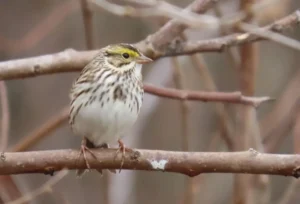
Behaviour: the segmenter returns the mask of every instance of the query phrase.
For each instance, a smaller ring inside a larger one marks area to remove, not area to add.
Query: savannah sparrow
[[[138,116],[142,104],[143,96],[143,90],[141,70],[143,64],[153,61],[144,55],[135,47],[129,44],[121,44],[109,45],[101,49],[99,53],[86,65],[73,85],[70,94],[71,102],[69,122],[74,133],[82,137],[81,151],[84,157],[88,170],[90,167],[86,159],[86,151],[93,154],[89,148],[107,148],[109,143],[119,142],[119,149],[124,155],[125,147],[121,140],[124,133],[127,130],[134,124]],[[79,177],[85,170],[78,170],[77,174]],[[103,171],[99,170],[100,174]]]

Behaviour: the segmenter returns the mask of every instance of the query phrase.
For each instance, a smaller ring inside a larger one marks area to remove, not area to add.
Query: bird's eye
[[[126,59],[130,58],[129,57],[129,54],[127,53],[123,53],[122,56]]]

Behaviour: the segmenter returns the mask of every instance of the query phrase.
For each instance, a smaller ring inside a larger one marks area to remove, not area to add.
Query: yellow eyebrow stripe
[[[113,47],[113,48],[109,50],[112,52],[118,54],[122,54],[126,52],[127,53],[132,57],[137,57],[141,55],[137,52],[131,49],[125,47],[117,46],[118,47]]]

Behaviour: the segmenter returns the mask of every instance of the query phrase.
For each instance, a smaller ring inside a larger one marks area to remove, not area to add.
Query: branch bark
[[[171,172],[184,174],[192,177],[204,173],[239,173],[262,174],[267,174],[288,176],[292,176],[298,178],[300,175],[300,155],[274,154],[270,154],[260,153],[252,149],[248,151],[238,152],[179,152],[171,151],[149,150],[134,149],[132,152],[126,152],[123,169],[157,171]],[[79,156],[80,152],[76,150],[67,149],[65,150],[52,150],[42,151],[20,152],[6,152],[1,154],[0,167],[0,174],[10,174],[39,173],[52,174],[56,171],[66,168],[71,169],[86,169],[84,158]],[[87,159],[92,168],[105,169],[119,169],[121,162],[121,155],[116,156],[117,149],[94,149],[93,151],[98,159],[95,159],[91,154],[87,154]]]

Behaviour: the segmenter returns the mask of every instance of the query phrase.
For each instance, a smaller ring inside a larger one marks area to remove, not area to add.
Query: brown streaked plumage
[[[125,148],[120,139],[124,136],[124,134],[135,122],[139,113],[143,97],[143,92],[141,70],[142,64],[148,63],[152,61],[141,53],[133,45],[123,44],[110,45],[101,49],[99,53],[93,58],[91,62],[87,64],[73,84],[70,95],[71,103],[69,122],[74,133],[84,139],[81,148],[88,169],[89,165],[86,159],[86,151],[92,153],[88,148],[101,147],[106,147],[111,143],[119,142],[120,150],[124,153]],[[82,174],[84,170],[79,170],[78,175]]]

